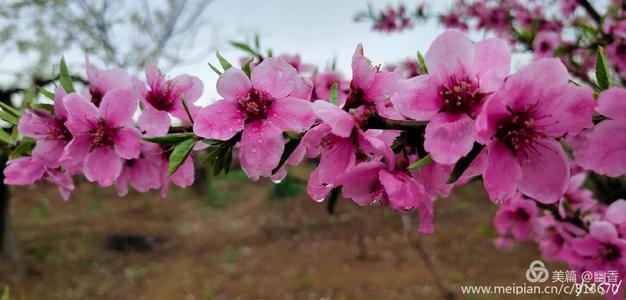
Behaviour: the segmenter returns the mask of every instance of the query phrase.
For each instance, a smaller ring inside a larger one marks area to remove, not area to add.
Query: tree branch
[[[595,22],[599,25],[601,25],[602,20],[601,16],[588,0],[577,0],[577,1],[586,11]]]

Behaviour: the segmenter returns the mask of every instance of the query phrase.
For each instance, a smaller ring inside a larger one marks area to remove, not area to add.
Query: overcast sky
[[[366,8],[368,1],[326,0],[307,1],[299,0],[216,0],[209,8],[208,16],[220,30],[220,36],[236,39],[245,38],[245,33],[259,32],[263,47],[273,48],[275,54],[300,54],[304,61],[323,67],[336,57],[338,69],[349,76],[351,57],[357,44],[363,43],[366,55],[376,63],[394,62],[405,58],[414,57],[418,49],[424,53],[434,38],[444,30],[435,22],[418,25],[408,32],[389,34],[373,32],[369,23],[354,23],[353,18],[356,12]],[[207,66],[207,61],[216,62],[214,54],[209,54],[207,58],[196,63],[172,69],[171,74],[187,73],[200,77],[205,84],[205,99],[216,99],[215,84],[216,76]],[[221,47],[220,52],[232,62],[236,62],[243,53],[225,44]],[[433,10],[440,11],[449,8],[453,0],[426,1]],[[388,2],[396,5],[398,1],[375,0],[370,2],[377,8],[383,8]],[[407,3],[418,1],[403,1]]]

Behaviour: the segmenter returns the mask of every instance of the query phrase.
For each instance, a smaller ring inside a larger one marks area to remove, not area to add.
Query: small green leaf
[[[176,145],[169,158],[168,173],[168,177],[175,173],[178,169],[185,161],[195,146],[196,140],[192,139],[187,140],[183,141]]]
[[[192,138],[193,137],[193,133],[189,132],[190,133],[185,133],[169,134],[164,136],[158,137],[143,137],[142,139],[146,141],[159,144],[170,145],[179,143]]]
[[[417,53],[417,57],[419,65],[419,70],[422,75],[427,74],[428,74],[428,71],[427,66],[426,66],[424,57],[421,52],[418,51]]]
[[[600,46],[598,46],[596,60],[596,70],[595,70],[597,85],[598,83],[598,88],[602,91],[609,89],[611,86],[611,79],[607,56],[605,50]]]
[[[229,43],[236,48],[237,48],[254,56],[259,56],[259,54],[247,44],[233,41],[230,41]],[[261,47],[256,47],[259,48]]]
[[[467,169],[484,148],[484,145],[479,144],[475,143],[471,151],[466,156],[461,158],[456,164],[451,174],[448,179],[447,183],[453,183],[457,181]]]
[[[209,67],[218,75],[222,75],[222,72],[216,67],[210,63],[208,63]]]
[[[427,155],[409,166],[408,169],[411,170],[419,169],[419,168],[423,167],[423,166],[433,162],[432,158],[429,153],[428,155]]]
[[[301,139],[291,139],[285,146],[285,148],[278,165],[272,170],[272,174],[274,174],[279,171],[281,167],[282,167],[289,157],[295,150],[300,143]]]
[[[53,111],[54,113],[54,105],[46,103],[32,103],[29,105],[31,109],[34,109],[45,110],[52,113]]]
[[[249,59],[242,67],[242,70],[250,79],[251,75],[251,67],[250,65],[253,61],[253,59]]]
[[[16,117],[4,111],[0,111],[0,119],[9,123],[17,126],[19,122],[19,118]]]
[[[338,83],[336,82],[332,84],[329,94],[329,98],[328,101],[334,105],[338,105]]]
[[[55,100],[55,94],[52,92],[45,89],[41,87],[39,87],[39,90],[43,95],[51,100]]]
[[[260,49],[261,48],[260,45],[260,36],[257,32],[257,34],[255,34],[254,42],[255,46],[256,49]]]
[[[65,62],[64,58],[62,56],[60,63],[60,76],[59,78],[61,85],[64,89],[67,94],[75,92],[71,76],[70,77],[69,71]]]
[[[18,118],[22,116],[23,114],[22,112],[16,109],[10,105],[4,102],[1,102],[0,100],[0,108],[6,112]]]
[[[216,55],[218,59],[220,64],[222,67],[224,71],[226,71],[230,68],[232,67],[232,63],[231,65],[219,52],[216,52]]]
[[[193,125],[194,121],[194,120],[192,116],[187,102],[185,97],[183,95],[182,99],[182,103],[186,113],[189,119],[189,120]]]
[[[35,140],[26,138],[22,140],[22,141],[14,150],[9,153],[9,159],[30,155],[31,152],[35,145]]]
[[[15,144],[15,141],[11,135],[4,130],[5,129],[0,128],[0,141],[6,144],[11,145]]]

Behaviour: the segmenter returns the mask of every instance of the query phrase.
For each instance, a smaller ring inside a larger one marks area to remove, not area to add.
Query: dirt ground
[[[24,276],[15,276],[4,257],[0,263],[0,285],[7,285],[17,299],[442,299],[418,252],[405,235],[400,215],[388,209],[375,206],[360,208],[345,199],[339,199],[336,214],[328,215],[325,205],[310,200],[304,194],[283,198],[274,197],[275,185],[268,181],[252,183],[236,172],[215,182],[213,192],[202,195],[191,189],[172,189],[167,199],[160,198],[157,193],[134,193],[119,199],[113,189],[102,189],[87,183],[81,183],[69,202],[63,202],[54,188],[42,186],[13,189],[12,211],[13,221],[26,271]],[[419,239],[456,299],[510,299],[491,296],[462,296],[459,285],[523,284],[525,271],[531,261],[540,257],[534,244],[522,244],[507,252],[495,249],[492,244],[495,233],[490,220],[496,208],[486,197],[478,182],[457,189],[451,197],[439,200],[436,206],[436,234],[419,235]],[[117,234],[131,234],[153,238],[145,251],[115,251],[107,247],[108,236]],[[547,267],[564,268],[553,263]]]

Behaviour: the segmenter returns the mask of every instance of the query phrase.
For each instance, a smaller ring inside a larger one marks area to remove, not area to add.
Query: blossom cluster
[[[218,54],[222,68],[216,86],[220,99],[204,107],[194,105],[202,93],[202,84],[196,77],[184,75],[168,80],[155,65],[146,68],[146,82],[120,69],[100,70],[87,63],[88,87],[76,92],[71,84],[62,82],[53,95],[54,107],[28,109],[19,119],[18,132],[35,142],[30,155],[10,159],[5,170],[6,184],[22,185],[44,180],[57,184],[66,199],[73,188],[72,176],[80,174],[104,187],[115,185],[120,195],[127,194],[129,185],[139,192],[160,188],[164,196],[170,182],[185,188],[193,182],[192,152],[205,151],[216,168],[227,171],[235,155],[242,169],[253,181],[265,176],[278,181],[286,176],[288,165],[298,165],[308,157],[319,162],[308,178],[307,193],[314,200],[323,201],[334,189],[359,205],[383,205],[400,212],[415,211],[419,214],[419,232],[434,233],[435,199],[449,195],[453,188],[480,176],[490,199],[501,206],[494,220],[504,246],[511,240],[536,239],[546,257],[558,259],[581,269],[601,269],[607,267],[626,273],[626,200],[610,199],[611,205],[602,204],[581,185],[587,175],[618,177],[626,174],[626,89],[615,87],[598,91],[598,101],[594,89],[574,83],[564,63],[558,58],[538,58],[511,74],[511,54],[506,41],[497,37],[474,42],[458,31],[447,31],[437,37],[420,61],[419,72],[408,73],[399,68],[388,69],[372,63],[365,55],[362,44],[357,46],[352,58],[352,75],[349,80],[334,70],[317,71],[297,56],[262,56],[250,47],[243,47],[254,54],[254,60],[246,60],[241,68],[234,67]],[[172,118],[184,124],[173,128]]]

